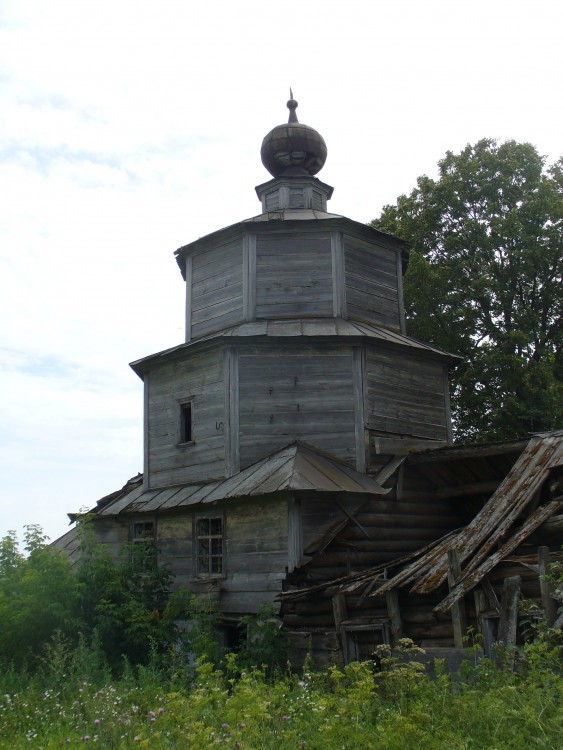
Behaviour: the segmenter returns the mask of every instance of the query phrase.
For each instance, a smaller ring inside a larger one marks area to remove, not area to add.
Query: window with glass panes
[[[196,517],[196,560],[197,574],[206,576],[213,575],[221,575],[223,572],[223,517]]]

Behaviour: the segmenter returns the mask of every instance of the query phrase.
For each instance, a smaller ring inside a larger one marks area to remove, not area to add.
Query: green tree
[[[20,552],[15,532],[9,532],[0,542],[0,659],[6,663],[13,663],[20,666],[28,660],[32,661],[52,638],[57,631],[68,636],[75,643],[79,621],[79,586],[66,557],[57,549],[46,544],[46,538],[38,526],[31,525],[26,527],[24,542],[26,555]]]
[[[150,538],[140,543],[122,545],[119,560],[115,561],[105,545],[95,542],[91,520],[87,516],[79,524],[81,558],[77,566],[76,574],[81,586],[81,612],[87,633],[97,632],[110,665],[115,669],[119,669],[123,655],[133,664],[146,664],[154,647],[162,653],[172,643],[179,639],[179,633],[176,621],[184,617],[184,598],[182,592],[171,592],[173,576],[168,566],[157,564],[158,552]]]
[[[406,239],[412,248],[404,283],[408,333],[464,358],[451,376],[455,439],[484,441],[515,438],[536,431],[554,429],[563,423],[562,285],[563,157],[549,168],[532,144],[484,139],[456,154],[449,152],[439,163],[439,179],[421,176],[410,195],[400,195],[396,205],[385,206],[380,217],[372,222],[373,227]]]

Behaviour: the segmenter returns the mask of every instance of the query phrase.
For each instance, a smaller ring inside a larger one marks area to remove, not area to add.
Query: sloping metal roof
[[[284,491],[306,491],[340,493],[385,494],[389,491],[367,475],[361,474],[332,456],[320,452],[301,442],[296,442],[263,459],[232,477],[208,483],[186,484],[161,489],[143,490],[142,482],[138,477],[128,483],[121,491],[99,501],[96,513],[100,516],[112,516],[124,513],[153,512],[255,496],[261,496]]]
[[[135,372],[142,373],[145,364],[159,359],[164,361],[202,343],[227,338],[241,338],[264,337],[272,338],[289,337],[343,337],[360,338],[403,347],[447,358],[452,365],[462,359],[456,355],[450,354],[428,344],[387,329],[340,318],[297,318],[295,319],[254,321],[240,324],[179,345],[134,361],[130,365]]]

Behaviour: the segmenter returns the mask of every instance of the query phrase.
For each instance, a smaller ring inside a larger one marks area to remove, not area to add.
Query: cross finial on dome
[[[290,99],[287,103],[287,106],[290,111],[288,121],[288,123],[297,123],[298,119],[295,111],[299,103],[293,98],[293,93],[290,87]]]

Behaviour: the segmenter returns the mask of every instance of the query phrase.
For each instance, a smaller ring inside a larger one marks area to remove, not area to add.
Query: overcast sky
[[[562,152],[561,55],[562,3],[558,0],[415,0],[277,3],[228,0],[201,2],[159,0],[0,0],[0,534],[37,522],[53,540],[67,529],[67,512],[90,506],[142,469],[142,384],[127,363],[183,341],[184,287],[172,251],[208,233],[260,212],[254,186],[270,179],[258,157],[262,138],[273,127],[287,120],[286,100],[292,85],[300,121],[318,129],[328,144],[328,160],[319,178],[336,188],[328,210],[367,223],[400,194],[411,190],[420,174],[435,174],[439,158],[483,137],[529,141],[553,163]]]

